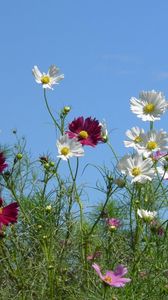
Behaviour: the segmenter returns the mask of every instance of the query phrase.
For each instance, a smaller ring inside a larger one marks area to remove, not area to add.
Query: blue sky
[[[106,0],[102,1],[98,0],[64,0],[60,1],[54,0],[43,1],[39,0],[33,0],[25,1],[18,0],[14,1],[2,1],[0,13],[1,39],[1,66],[0,70],[1,86],[1,112],[0,127],[2,131],[0,136],[1,144],[6,143],[11,145],[14,141],[12,129],[17,128],[19,136],[25,135],[27,142],[27,149],[31,151],[35,158],[41,153],[50,152],[54,158],[58,154],[55,146],[56,138],[52,122],[44,106],[42,87],[35,83],[31,70],[34,65],[38,65],[42,71],[47,71],[50,64],[56,64],[65,75],[65,79],[54,90],[48,92],[48,98],[50,105],[55,113],[65,105],[72,105],[72,110],[69,116],[69,120],[82,115],[95,117],[100,120],[105,119],[111,132],[110,140],[118,154],[123,155],[126,151],[123,145],[124,134],[127,129],[137,125],[147,129],[147,124],[139,120],[130,112],[129,100],[132,95],[138,97],[140,90],[153,90],[162,91],[168,99],[168,59],[167,18],[168,4],[167,0],[157,1],[147,0],[137,1],[133,0],[121,1]],[[95,149],[87,148],[84,163],[91,162],[100,164],[104,162],[108,164],[112,161],[112,155],[106,145],[100,145]],[[167,114],[157,123],[155,127],[167,129]]]

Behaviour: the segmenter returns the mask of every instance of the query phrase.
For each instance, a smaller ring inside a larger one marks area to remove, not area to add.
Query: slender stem
[[[154,128],[154,122],[152,121],[150,121],[150,130],[153,130]]]
[[[112,146],[108,141],[107,144],[111,150],[117,162],[119,162],[119,160]]]
[[[60,126],[54,117],[49,106],[46,95],[46,89],[44,89],[44,97],[46,106],[49,113],[53,121],[55,126],[56,126],[56,129],[57,127],[62,135],[62,131]]]
[[[88,237],[93,233],[94,229],[98,223],[102,215],[103,210],[104,211],[107,204],[111,196],[117,189],[117,188],[112,191],[111,190],[107,191],[106,199],[102,209],[98,217],[92,227],[89,233],[88,232]]]

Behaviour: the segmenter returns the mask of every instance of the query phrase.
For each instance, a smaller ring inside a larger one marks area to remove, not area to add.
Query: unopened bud
[[[22,159],[23,155],[20,153],[19,152],[16,156],[17,159],[20,160]]]
[[[51,167],[54,167],[55,165],[56,164],[52,161],[49,163]]]
[[[44,167],[47,171],[50,167],[50,164],[49,163],[45,163],[44,166]]]
[[[45,210],[48,212],[50,212],[52,210],[52,206],[51,205],[47,205],[49,206],[46,206]]]
[[[64,106],[63,111],[64,114],[68,114],[70,112],[71,108],[70,106]]]
[[[120,188],[124,188],[125,186],[125,180],[120,178],[118,178],[114,180],[114,183]]]

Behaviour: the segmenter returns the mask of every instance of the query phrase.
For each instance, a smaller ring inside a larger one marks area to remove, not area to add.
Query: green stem
[[[152,121],[150,121],[150,130],[153,130],[154,128],[154,122]]]
[[[111,150],[118,164],[119,160],[112,146],[108,141],[107,144]]]
[[[89,233],[88,232],[88,236],[87,238],[89,238],[89,236],[93,233],[94,229],[98,223],[102,215],[103,211],[104,211],[107,204],[109,200],[112,195],[117,189],[117,188],[112,191],[111,190],[111,189],[108,190],[106,195],[106,199],[102,209],[98,217],[92,227]]]
[[[46,95],[46,89],[44,89],[44,97],[46,106],[49,113],[54,123],[55,127],[59,129],[59,130],[62,135],[62,130],[60,126],[54,117],[48,104],[47,98]]]

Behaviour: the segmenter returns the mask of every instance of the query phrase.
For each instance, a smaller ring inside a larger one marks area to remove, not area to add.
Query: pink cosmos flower
[[[117,229],[120,225],[121,227],[121,223],[119,219],[113,218],[108,218],[107,217],[106,222],[110,229],[114,230]]]
[[[1,207],[0,210],[0,230],[2,227],[2,225],[6,225],[7,226],[11,223],[15,223],[17,222],[18,212],[18,206],[17,202],[14,202],[4,207]],[[1,206],[3,201],[1,197],[0,199],[0,205],[1,203]]]
[[[0,173],[2,173],[4,169],[8,166],[5,162],[6,159],[3,152],[0,152]]]
[[[152,154],[152,159],[155,161],[157,161],[161,158],[167,156],[167,153],[159,151],[156,151],[156,152]]]
[[[69,124],[69,131],[65,132],[68,134],[69,138],[73,138],[76,137],[81,144],[84,145],[92,146],[92,147],[96,146],[98,142],[103,141],[102,139],[101,126],[98,120],[89,117],[85,119],[81,116],[76,119]]]
[[[95,263],[91,265],[95,270],[99,276],[102,281],[111,286],[118,287],[124,287],[126,283],[130,282],[132,280],[129,278],[121,277],[124,276],[127,272],[127,268],[122,265],[118,265],[115,271],[106,271],[106,274],[104,275],[101,274],[100,268],[98,264]]]

